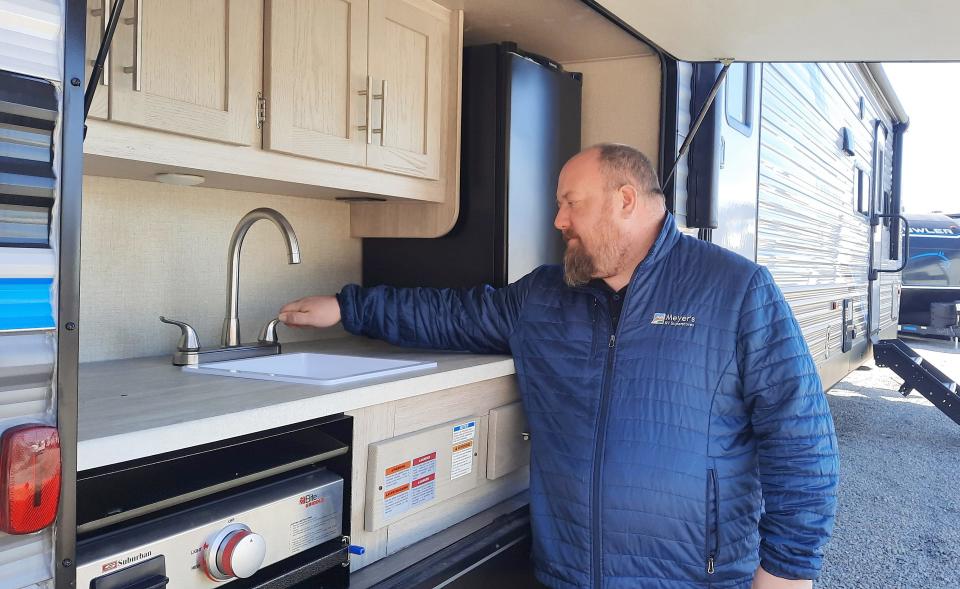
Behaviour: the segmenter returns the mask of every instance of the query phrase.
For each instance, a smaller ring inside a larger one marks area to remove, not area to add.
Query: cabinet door
[[[85,89],[92,70],[92,63],[96,58],[109,18],[109,11],[112,6],[112,0],[90,0],[87,5],[88,9],[86,21],[86,53],[87,61],[85,65]],[[93,99],[89,113],[89,117],[93,118],[106,119],[108,115],[108,86],[111,73],[109,67],[112,51],[108,55],[102,75]]]
[[[367,58],[367,0],[269,0],[267,7],[267,27],[265,71],[267,94],[264,148],[333,162],[362,165],[366,162],[366,133],[357,127],[366,124],[366,98],[359,93],[365,89]]]
[[[124,3],[124,18],[118,26],[113,44],[110,86],[110,116],[113,121],[236,144],[251,145],[256,135],[257,94],[261,69],[262,5],[261,0],[134,0]]]
[[[446,37],[451,12],[427,0],[369,0],[369,73],[373,80],[374,92],[383,97],[375,102],[373,122],[382,131],[375,136],[367,151],[367,166],[393,172],[434,179],[438,177],[443,116],[447,116],[442,101],[442,83],[456,84],[458,80],[444,80],[446,57]]]

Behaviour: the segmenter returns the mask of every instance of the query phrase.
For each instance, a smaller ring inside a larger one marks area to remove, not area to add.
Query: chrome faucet
[[[262,219],[270,220],[278,227],[284,237],[288,253],[288,264],[300,264],[300,254],[298,241],[292,226],[284,216],[276,210],[268,208],[257,208],[246,214],[238,223],[231,238],[228,251],[226,314],[223,326],[221,344],[225,347],[234,347],[241,344],[238,315],[239,297],[239,268],[242,243],[248,231],[253,224]]]
[[[181,330],[181,336],[172,361],[174,365],[196,365],[207,362],[223,361],[249,357],[279,354],[281,349],[276,330],[279,320],[273,317],[262,328],[256,342],[241,345],[239,329],[238,308],[239,272],[240,252],[244,238],[250,227],[259,219],[273,220],[284,236],[288,252],[288,264],[300,264],[299,244],[292,226],[282,214],[270,208],[258,208],[247,213],[239,222],[232,235],[228,251],[226,315],[222,332],[222,346],[217,348],[202,348],[195,330],[185,322],[159,317],[162,322],[178,326]]]

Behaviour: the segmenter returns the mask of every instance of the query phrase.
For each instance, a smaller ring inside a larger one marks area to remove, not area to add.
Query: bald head
[[[584,150],[583,154],[592,153],[599,160],[600,170],[605,182],[605,190],[613,191],[625,185],[632,185],[636,187],[638,193],[652,197],[664,198],[656,173],[650,160],[640,151],[630,146],[616,143],[601,143]]]
[[[653,242],[666,214],[665,201],[654,170],[649,160],[639,151],[624,144],[598,144],[586,149],[569,160],[561,171],[558,183],[557,197],[558,211],[554,223],[568,242],[564,262],[566,282],[573,286],[582,284],[592,278],[603,278],[610,283],[620,283],[640,261]]]

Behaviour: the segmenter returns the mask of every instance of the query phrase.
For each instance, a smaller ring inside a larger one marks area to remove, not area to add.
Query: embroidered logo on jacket
[[[651,324],[656,325],[664,325],[684,327],[694,327],[696,319],[695,316],[689,315],[680,315],[669,313],[654,313]]]

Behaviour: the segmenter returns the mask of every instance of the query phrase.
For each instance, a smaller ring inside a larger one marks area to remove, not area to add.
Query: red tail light
[[[60,443],[57,428],[49,426],[28,424],[7,429],[0,437],[0,530],[9,534],[25,534],[38,531],[52,524],[56,518],[60,494],[61,469]]]

